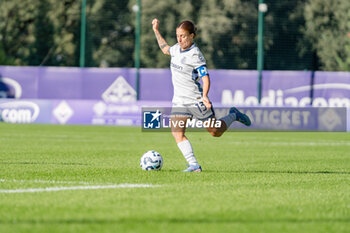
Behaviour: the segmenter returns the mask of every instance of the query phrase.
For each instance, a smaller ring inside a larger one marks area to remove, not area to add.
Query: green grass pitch
[[[196,156],[203,168],[203,173],[181,173],[185,166],[185,161],[169,132],[153,133],[141,132],[140,128],[103,126],[12,125],[0,123],[0,190],[20,190],[100,185],[139,184],[153,184],[159,187],[70,190],[44,192],[10,193],[0,192],[0,233],[15,232],[100,232],[257,232],[349,232],[350,225],[350,133],[244,132],[228,132],[220,138],[214,138],[203,132],[192,132],[187,135],[192,143]],[[163,169],[158,172],[150,172],[142,171],[139,165],[139,159],[146,150],[156,150],[161,153],[164,159]]]

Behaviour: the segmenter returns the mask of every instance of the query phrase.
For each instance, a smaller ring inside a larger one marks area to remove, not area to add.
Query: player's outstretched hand
[[[153,26],[153,30],[156,31],[158,30],[159,22],[160,21],[156,18],[154,20],[153,18],[152,24]]]

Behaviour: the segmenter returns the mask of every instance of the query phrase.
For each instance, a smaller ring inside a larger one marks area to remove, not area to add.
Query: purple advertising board
[[[140,120],[134,113],[119,115],[116,123],[114,114],[121,109],[126,109],[131,106],[143,107],[145,103],[155,106],[164,103],[171,105],[173,90],[170,69],[140,69],[139,98],[137,102],[135,69],[129,68],[81,68],[59,67],[26,67],[0,66],[0,81],[6,84],[11,89],[10,94],[14,99],[23,101],[36,100],[39,106],[44,105],[43,109],[61,109],[55,114],[62,114],[62,120],[69,113],[70,109],[62,103],[63,99],[75,113],[64,123],[71,124],[95,124],[100,123],[134,125],[138,125]],[[215,107],[228,107],[232,106],[245,107],[343,107],[350,109],[350,72],[278,71],[264,71],[262,81],[262,95],[261,104],[258,103],[257,79],[258,75],[257,71],[241,70],[210,70],[211,85],[209,96]],[[24,103],[26,111],[17,112],[12,110],[11,115],[15,120],[17,114],[28,122],[29,110],[33,105]],[[35,122],[52,123],[61,123],[56,116],[48,122],[44,122],[44,115],[40,115]],[[103,117],[94,117],[99,112],[104,112]],[[110,112],[110,117],[105,114]],[[44,101],[50,101],[50,105]]]
[[[258,104],[257,93],[257,72],[244,70],[210,70],[211,86],[209,95],[212,102],[217,105],[228,106],[279,106],[302,107],[311,105],[326,107],[331,106],[350,107],[350,72],[317,72],[313,73],[309,71],[264,71],[262,82],[262,96],[261,105]],[[22,67],[0,66],[1,80],[10,86],[16,98],[27,99],[68,99],[101,100],[110,103],[123,103],[136,101],[136,86],[135,69],[127,68],[83,68],[51,67]],[[171,101],[173,92],[170,69],[140,69],[140,100],[147,101]]]
[[[349,102],[350,96],[350,72],[316,72],[315,81],[313,87],[314,97],[313,102],[313,106],[322,106],[320,107],[327,106],[333,107],[342,106],[346,106],[350,108]]]
[[[163,113],[161,118],[165,119],[166,115],[170,120],[171,102],[138,101],[131,103],[122,103],[116,104],[93,100],[48,100],[28,99],[24,100],[8,99],[4,99],[0,101],[0,121],[11,123],[33,123],[56,124],[74,124],[97,125],[138,126],[145,125],[144,114],[151,111]],[[248,128],[236,122],[232,124],[231,129],[266,130],[278,130],[321,131],[346,131],[346,108],[321,108],[309,107],[305,108],[276,107],[272,108],[266,107],[246,107],[240,109],[250,117],[252,125]],[[215,112],[218,119],[228,114],[230,108],[216,108]],[[170,131],[170,127],[164,128],[163,129]]]
[[[303,71],[293,72],[295,71],[289,71],[279,72],[273,71],[264,71],[263,82],[262,105],[272,106],[276,106],[280,107],[283,106],[302,107],[310,105],[310,97],[308,92],[302,93],[293,94],[288,90],[301,86],[309,86],[310,84],[311,72]]]

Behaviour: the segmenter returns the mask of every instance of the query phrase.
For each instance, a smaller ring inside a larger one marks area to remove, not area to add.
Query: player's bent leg
[[[224,121],[216,119],[214,116],[212,119],[211,117],[211,121],[220,121],[220,124],[213,124],[216,125],[220,125],[220,127],[214,127],[216,126],[210,127],[208,127],[206,128],[209,133],[214,137],[218,137],[222,136],[222,135],[227,129],[226,123]]]

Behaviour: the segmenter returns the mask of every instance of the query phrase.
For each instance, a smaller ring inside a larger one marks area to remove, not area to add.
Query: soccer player
[[[153,19],[152,23],[154,32],[159,46],[162,52],[166,55],[171,56],[171,69],[174,92],[172,103],[173,104],[171,121],[185,122],[189,119],[194,118],[204,121],[209,119],[215,121],[215,114],[208,96],[210,85],[210,80],[205,60],[199,48],[195,45],[193,41],[196,35],[196,28],[191,21],[184,21],[177,25],[176,31],[177,43],[170,47],[161,35],[158,29],[159,23],[159,19]],[[183,172],[201,172],[202,168],[198,163],[194,154],[192,146],[190,142],[185,135],[186,127],[172,126],[172,133],[179,148],[188,163],[188,168]],[[238,121],[248,126],[251,124],[249,117],[239,111],[235,108],[231,108],[228,115],[218,120],[221,121],[221,127],[207,127],[208,132],[213,136],[217,137],[221,136],[234,121]],[[202,79],[203,88],[199,82],[200,77]]]

